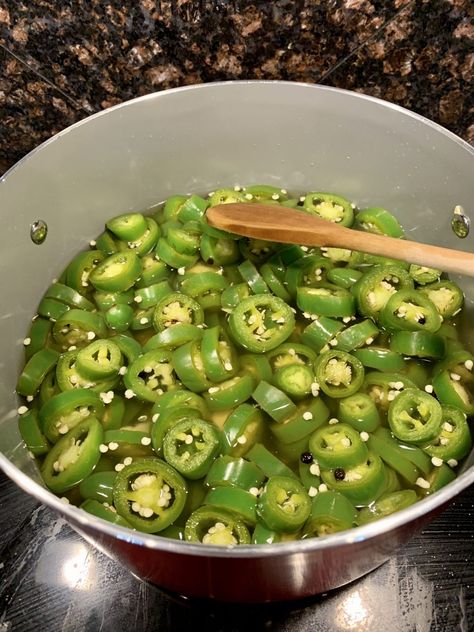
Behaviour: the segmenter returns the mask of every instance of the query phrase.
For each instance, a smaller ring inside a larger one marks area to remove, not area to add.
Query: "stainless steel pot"
[[[474,151],[470,146],[438,125],[393,105],[361,95],[325,87],[283,82],[233,82],[189,87],[149,95],[109,109],[65,130],[32,152],[0,180],[0,203],[2,218],[0,270],[3,278],[0,349],[0,467],[23,489],[59,513],[90,542],[127,565],[134,573],[163,587],[189,596],[208,597],[231,601],[254,602],[300,598],[336,588],[374,569],[474,480],[474,469],[466,463],[462,475],[440,492],[407,509],[375,523],[340,534],[303,541],[261,546],[247,546],[229,550],[168,540],[115,527],[62,502],[45,489],[18,433],[15,382],[22,360],[23,338],[42,292],[71,257],[101,230],[105,219],[113,214],[144,209],[175,193],[203,192],[237,183],[272,182],[297,192],[314,189],[336,191],[362,205],[385,205],[400,218],[409,236],[431,243],[472,251],[473,238],[459,240],[451,230],[452,211],[457,204],[470,211],[474,198]],[[29,227],[38,218],[46,222],[50,231],[42,246],[32,244]],[[474,281],[458,278],[467,295],[468,313],[473,306]]]

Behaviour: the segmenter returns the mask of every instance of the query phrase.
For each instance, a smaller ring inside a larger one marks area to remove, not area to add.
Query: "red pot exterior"
[[[368,539],[301,553],[288,553],[281,555],[244,557],[212,557],[188,555],[183,545],[183,553],[155,550],[106,535],[88,527],[73,525],[80,534],[105,553],[126,566],[139,577],[164,589],[187,597],[200,598],[210,598],[226,602],[262,603],[266,602],[295,600],[327,592],[355,580],[384,563],[397,548],[404,544],[446,507],[441,507],[397,528]]]

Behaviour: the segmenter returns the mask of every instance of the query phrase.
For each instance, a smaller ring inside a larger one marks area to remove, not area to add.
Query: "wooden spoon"
[[[385,236],[347,228],[302,211],[271,205],[256,203],[235,203],[218,205],[208,209],[206,215],[209,224],[214,227],[243,236],[276,242],[311,246],[344,248],[400,260],[445,271],[474,276],[474,254]]]

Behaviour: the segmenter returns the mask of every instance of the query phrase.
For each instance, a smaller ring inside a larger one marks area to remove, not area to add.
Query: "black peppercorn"
[[[343,468],[336,468],[334,471],[334,478],[337,480],[344,480],[345,476],[345,472]]]
[[[300,457],[301,462],[305,464],[311,464],[313,461],[313,455],[309,452],[303,452]]]

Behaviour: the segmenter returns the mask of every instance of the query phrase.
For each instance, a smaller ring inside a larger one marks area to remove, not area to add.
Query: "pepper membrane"
[[[376,206],[361,210],[340,194],[312,191],[298,198],[275,186],[257,184],[247,187],[221,188],[207,195],[175,195],[148,213],[124,213],[110,218],[92,249],[75,256],[62,274],[46,290],[25,340],[25,362],[17,381],[19,430],[49,489],[97,517],[131,529],[213,546],[261,545],[334,533],[376,520],[408,506],[450,483],[472,446],[470,418],[474,413],[474,358],[459,336],[457,315],[463,304],[462,289],[439,271],[336,248],[312,248],[243,238],[209,227],[205,211],[214,204],[261,201],[300,209],[302,224],[307,213],[350,227],[404,239],[403,228],[389,210]]]

